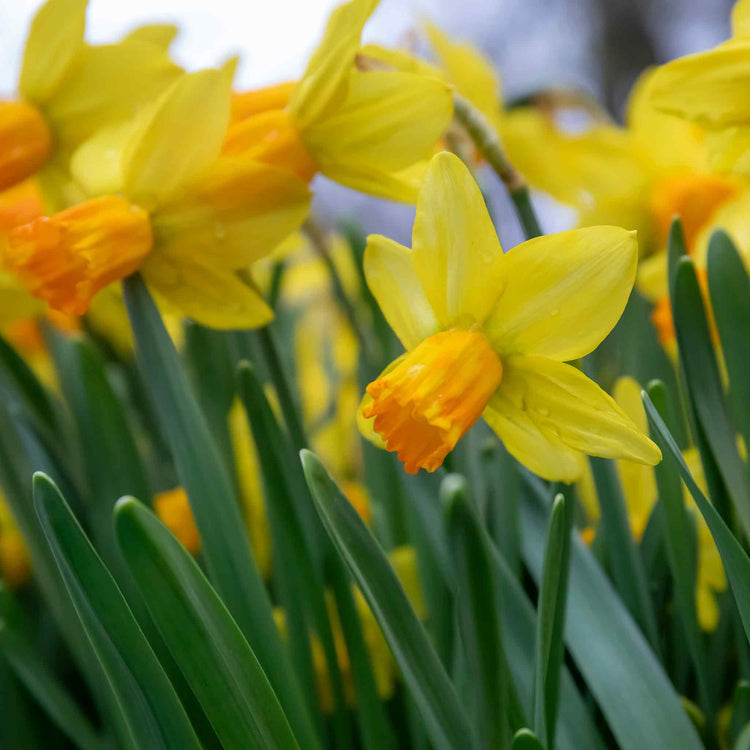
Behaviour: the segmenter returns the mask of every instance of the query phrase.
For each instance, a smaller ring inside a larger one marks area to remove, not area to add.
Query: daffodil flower
[[[47,199],[55,210],[63,206],[65,198],[61,196],[67,183],[67,160],[74,149],[100,128],[132,117],[140,106],[162,93],[182,71],[169,61],[163,46],[152,41],[149,34],[136,33],[116,44],[93,46],[84,43],[85,19],[87,0],[48,0],[34,17],[26,44],[18,87],[18,100],[0,102],[0,191],[37,173]]]
[[[231,91],[228,70],[206,70],[180,77],[159,99],[124,126],[99,132],[72,157],[72,169],[93,194],[99,188],[113,191],[10,231],[4,259],[33,295],[47,301],[52,308],[68,313],[83,314],[98,291],[138,270],[161,298],[186,315],[209,326],[221,328],[255,327],[267,323],[273,314],[253,286],[238,276],[300,225],[308,213],[310,194],[306,184],[289,172],[242,156],[219,155],[229,119]]]
[[[724,591],[727,585],[725,572],[716,545],[702,516],[696,511],[693,515],[696,521],[697,547],[697,564],[695,588],[696,605],[699,623],[703,630],[711,631],[716,628],[720,616],[716,599],[717,593]],[[628,460],[617,460],[617,467],[633,536],[638,543],[642,538],[658,498],[655,476],[651,468]],[[647,431],[648,427],[646,414],[641,401],[641,386],[631,377],[622,377],[615,383],[614,394],[616,402],[641,430]],[[579,492],[592,522],[598,521],[599,509],[590,469],[587,468],[579,485]],[[683,451],[683,457],[700,488],[706,493],[706,481],[698,451],[694,446]],[[692,498],[683,484],[684,501],[689,508],[695,507]]]
[[[734,7],[732,17],[732,38],[711,50],[679,58],[659,67],[654,85],[654,104],[665,112],[684,118],[706,128],[713,167],[722,171],[733,171],[745,176],[750,175],[750,98],[747,93],[750,82],[750,1],[740,0]]]
[[[413,202],[417,195],[419,172],[411,169],[429,156],[451,121],[453,109],[450,88],[443,82],[429,75],[388,70],[362,71],[356,67],[362,29],[377,4],[377,0],[352,0],[335,10],[302,78],[295,84],[286,84],[235,96],[233,111],[234,123],[227,136],[225,153],[244,153],[262,161],[293,170],[299,177],[308,181],[317,173],[356,190],[393,200]]]
[[[385,316],[407,350],[368,386],[361,412],[361,429],[398,454],[408,472],[437,469],[465,432],[483,415],[514,457],[543,478],[570,482],[580,475],[582,453],[654,464],[660,460],[660,450],[640,431],[607,394],[568,362],[592,351],[614,326],[627,302],[636,274],[637,244],[633,233],[614,227],[592,227],[536,238],[520,245],[504,255],[479,190],[464,164],[446,151],[434,157],[419,195],[411,250],[379,235],[369,237],[365,258],[366,279]]]

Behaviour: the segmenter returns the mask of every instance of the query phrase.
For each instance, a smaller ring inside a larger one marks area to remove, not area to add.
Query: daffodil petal
[[[412,262],[425,293],[442,327],[447,328],[458,323],[475,322],[482,323],[491,311],[503,289],[505,278],[503,253],[480,191],[467,167],[453,154],[442,152],[433,158],[419,195],[413,232]]]
[[[669,293],[667,273],[667,255],[666,250],[660,250],[641,261],[638,266],[637,285],[640,292],[651,301],[655,302]]]
[[[133,133],[134,123],[131,119],[102,128],[81,144],[71,157],[69,165],[70,174],[89,197],[120,193],[123,187],[122,160],[124,149]]]
[[[246,158],[223,157],[216,160],[179,199],[153,212],[152,219],[156,231],[173,257],[196,254],[203,260],[224,268],[246,268],[249,264],[270,253],[304,222],[309,212],[311,193],[306,183],[290,172]]]
[[[543,432],[553,434],[571,448],[591,455],[609,458],[622,458],[651,465],[661,461],[661,454],[657,446],[643,434],[609,395],[573,366],[540,356],[515,356],[504,360],[503,381],[499,390],[523,405],[530,418]]]
[[[180,68],[170,61],[166,53],[155,45],[143,41],[131,40],[114,44],[84,48],[79,54],[74,68],[65,79],[65,84],[56,91],[45,106],[46,117],[53,124],[58,148],[65,150],[75,147],[102,127],[133,117],[142,107],[164,92],[181,74]]]
[[[290,96],[289,108],[299,128],[303,130],[319,120],[342,103],[346,95],[349,75],[355,61],[364,24],[376,7],[378,0],[351,0],[332,11],[323,36],[310,59],[306,71]]]
[[[240,329],[261,327],[272,320],[273,312],[255,290],[240,280],[234,272],[216,268],[212,265],[186,261],[183,257],[176,261],[164,253],[154,252],[140,269],[145,280],[170,304],[186,316],[204,325],[219,329]]]
[[[731,16],[732,26],[732,32],[734,37],[750,37],[750,0],[738,0],[733,7]]]
[[[166,23],[160,24],[146,24],[136,27],[123,38],[123,41],[130,41],[147,42],[154,45],[165,52],[169,49],[179,30],[176,25]]]
[[[552,435],[543,432],[534,422],[520,404],[507,396],[501,387],[492,399],[483,414],[483,418],[503,442],[509,453],[521,463],[536,474],[550,481],[560,481],[571,483],[579,479],[583,470],[583,459],[580,453],[564,445]]]
[[[655,75],[654,88],[654,103],[664,111],[684,117],[709,128],[740,125],[750,120],[750,98],[746,97],[750,85],[750,39],[742,37],[738,40],[727,42],[711,50],[679,58],[659,68]]]
[[[25,48],[19,83],[19,90],[24,99],[36,104],[43,104],[54,91],[71,66],[76,56],[83,46],[87,0],[48,0],[39,10],[33,20]]]
[[[336,110],[304,133],[305,144],[319,163],[322,172],[327,175],[329,169],[350,164],[366,166],[383,171],[395,172],[429,156],[448,126],[452,116],[452,99],[449,86],[437,79],[419,74],[388,71],[351,73],[349,88],[345,101]]]
[[[134,201],[147,208],[164,201],[169,195],[202,172],[212,159],[218,157],[229,121],[231,90],[230,76],[219,70],[204,70],[182,76],[166,91],[140,126],[127,147],[122,166],[125,193]]]
[[[364,258],[364,268],[368,285],[389,324],[408,351],[439,330],[439,324],[419,282],[412,263],[411,250],[381,235],[369,235]]]
[[[500,81],[491,62],[470,44],[455,42],[433,24],[428,24],[426,28],[429,42],[437,55],[448,79],[459,93],[485,114],[496,127],[500,127],[500,118],[502,106]]]
[[[635,234],[618,227],[604,226],[578,229],[532,239],[514,248],[505,255],[508,283],[484,326],[485,332],[501,354],[535,354],[563,361],[584,356],[594,349],[611,330],[623,312],[635,279],[638,252]]]
[[[731,172],[745,176],[750,176],[750,126],[746,125],[726,128],[715,131],[706,132],[706,144],[708,149],[710,166],[713,171],[725,173]]]

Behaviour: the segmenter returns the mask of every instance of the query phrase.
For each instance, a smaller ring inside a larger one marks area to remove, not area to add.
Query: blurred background
[[[620,120],[628,92],[639,72],[649,65],[713,46],[728,37],[732,0],[382,0],[364,33],[365,41],[420,48],[416,31],[421,19],[429,18],[457,39],[472,41],[496,64],[501,76],[505,98],[511,100],[548,87],[582,88],[595,98]],[[172,50],[177,61],[191,69],[213,65],[236,53],[242,56],[236,86],[246,88],[292,79],[300,74],[323,29],[328,14],[339,0],[90,0],[87,38],[98,43],[117,38],[138,24],[159,21],[176,22],[182,30]],[[334,185],[315,184],[318,213],[331,222],[343,216],[357,218],[368,231],[383,232],[403,241],[408,235],[414,209],[389,205]],[[12,94],[28,25],[41,0],[0,0],[0,96]],[[501,192],[488,184],[488,195],[500,227],[501,239],[508,248],[521,239]],[[539,205],[545,231],[563,230],[572,219],[564,211],[542,200]]]

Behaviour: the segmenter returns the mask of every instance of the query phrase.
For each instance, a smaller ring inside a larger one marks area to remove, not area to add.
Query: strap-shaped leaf
[[[262,748],[277,749],[298,747],[283,711],[258,660],[237,625],[191,556],[152,512],[132,497],[119,500],[115,513],[116,531],[120,547],[154,620],[173,656],[203,708],[225,748]]]
[[[330,538],[353,575],[378,622],[399,666],[424,722],[432,742],[436,747],[446,750],[458,747],[471,747],[475,745],[474,734],[451,683],[423,628],[384,553],[349,502],[334,483],[316,457],[310,451],[302,451],[301,456],[306,477],[317,509]]]
[[[176,748],[199,748],[200,744],[173,688],[110,573],[104,565],[55,485],[46,475],[37,473],[34,477],[34,502],[46,536],[82,624],[106,673],[124,719],[128,734],[124,742],[133,747]]]

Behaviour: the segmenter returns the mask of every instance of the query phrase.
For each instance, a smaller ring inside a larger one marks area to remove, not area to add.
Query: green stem
[[[285,423],[290,437],[294,446],[297,451],[307,447],[307,441],[301,419],[299,406],[291,386],[286,376],[277,345],[269,326],[265,326],[257,331],[258,340],[270,375],[278,396]]]
[[[483,113],[466,99],[454,92],[454,111],[456,120],[462,125],[480,152],[506,187],[515,207],[519,219],[527,238],[530,239],[541,235],[541,230],[530,200],[528,187],[524,179],[507,158],[496,130]]]

